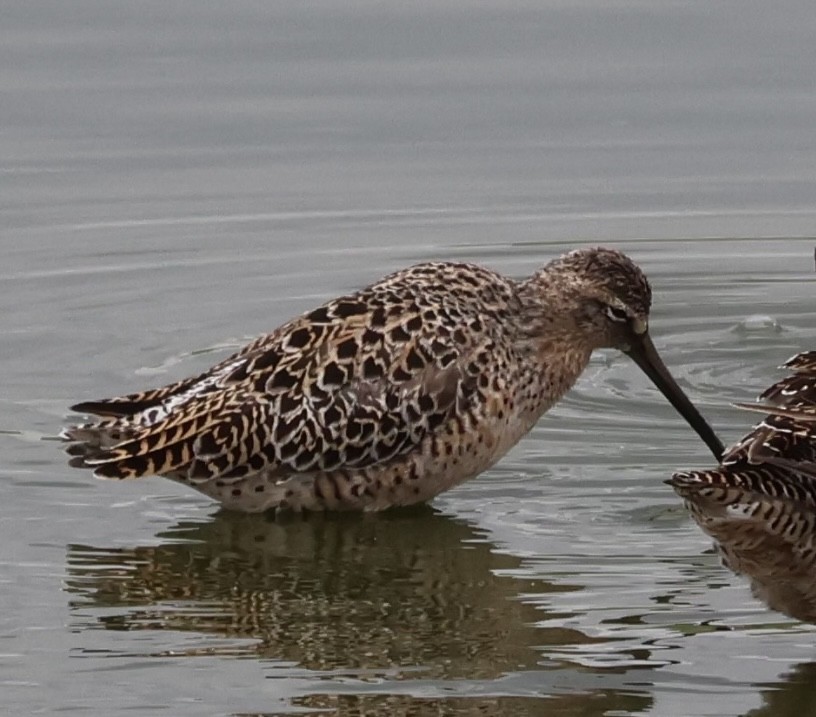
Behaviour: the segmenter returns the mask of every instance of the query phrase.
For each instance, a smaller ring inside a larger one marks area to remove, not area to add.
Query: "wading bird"
[[[645,274],[624,254],[607,248],[575,250],[553,261],[525,280],[516,281],[477,265],[457,263],[424,263],[395,273],[355,293],[337,298],[261,337],[202,374],[155,390],[78,404],[71,410],[98,416],[97,420],[65,429],[73,466],[92,468],[97,476],[118,479],[160,475],[193,487],[231,509],[250,512],[272,509],[310,510],[376,510],[422,502],[484,471],[500,459],[577,380],[595,349],[612,346],[631,356],[719,459],[723,445],[677,384],[657,354],[647,330],[652,293]]]
[[[816,623],[816,350],[794,356],[784,366],[792,372],[762,393],[756,404],[736,404],[743,408],[768,415],[726,453],[719,467],[711,470],[676,473],[668,482],[683,499],[693,518],[713,539],[726,567],[751,579],[752,592],[774,609],[801,620]]]

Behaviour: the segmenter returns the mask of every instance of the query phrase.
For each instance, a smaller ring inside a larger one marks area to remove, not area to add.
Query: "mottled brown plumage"
[[[734,571],[749,577],[755,594],[775,609],[802,620],[816,622],[816,351],[793,356],[785,365],[792,373],[763,392],[755,404],[738,404],[743,408],[768,414],[748,434],[728,450],[718,468],[706,471],[676,473],[669,482],[684,500],[693,517],[705,532],[712,536],[725,564]]]
[[[101,416],[97,421],[65,429],[74,466],[93,468],[97,476],[120,479],[159,474],[190,485],[231,508],[246,511],[273,509],[378,509],[424,501],[490,467],[573,385],[595,348],[613,346],[629,351],[717,454],[722,446],[661,364],[646,332],[652,292],[642,271],[623,254],[607,249],[572,251],[520,283],[473,264],[425,263],[397,272],[364,289],[329,302],[258,339],[203,374],[163,388],[74,406],[72,410]]]

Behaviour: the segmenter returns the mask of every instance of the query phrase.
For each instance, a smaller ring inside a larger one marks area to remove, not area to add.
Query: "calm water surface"
[[[727,443],[745,432],[753,420],[728,406],[752,397],[779,375],[774,368],[797,350],[816,347],[813,294],[816,167],[815,17],[810,3],[545,2],[465,3],[231,3],[220,8],[191,2],[79,2],[4,3],[0,28],[0,325],[3,385],[0,395],[0,699],[7,714],[274,715],[319,710],[344,715],[799,715],[816,713],[816,631],[763,609],[741,580],[722,569],[664,481],[677,468],[710,465],[708,452],[630,361],[614,352],[599,353],[576,388],[499,466],[421,509],[384,515],[275,520],[221,513],[203,497],[161,479],[109,484],[68,468],[54,438],[73,401],[159,384],[204,369],[243,342],[325,299],[374,280],[386,271],[429,258],[473,260],[521,277],[570,247],[603,242],[628,251],[647,270],[656,292],[651,332],[666,362]]]

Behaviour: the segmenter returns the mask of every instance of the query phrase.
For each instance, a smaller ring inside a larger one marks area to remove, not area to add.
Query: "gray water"
[[[94,2],[0,2],[0,367],[0,705],[6,714],[174,715],[282,714],[314,709],[344,715],[816,715],[815,629],[770,612],[752,598],[744,582],[723,569],[664,481],[677,469],[711,465],[705,448],[631,362],[614,352],[600,352],[574,391],[498,466],[422,509],[403,513],[285,520],[219,513],[211,502],[167,481],[102,482],[68,467],[54,438],[74,402],[159,384],[202,370],[248,339],[329,298],[415,261],[436,258],[477,261],[521,277],[570,247],[602,242],[625,250],[646,269],[655,289],[652,334],[668,366],[728,443],[749,429],[753,419],[729,406],[753,396],[780,375],[775,367],[798,350],[816,347],[813,294],[816,211],[816,15],[809,0],[797,2],[451,2]]]

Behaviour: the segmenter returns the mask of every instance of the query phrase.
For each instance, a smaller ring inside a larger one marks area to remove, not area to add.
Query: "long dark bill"
[[[630,350],[626,352],[653,382],[672,405],[685,419],[710,449],[719,463],[722,458],[724,447],[710,426],[678,385],[663,362],[656,350],[648,333],[633,336]]]

